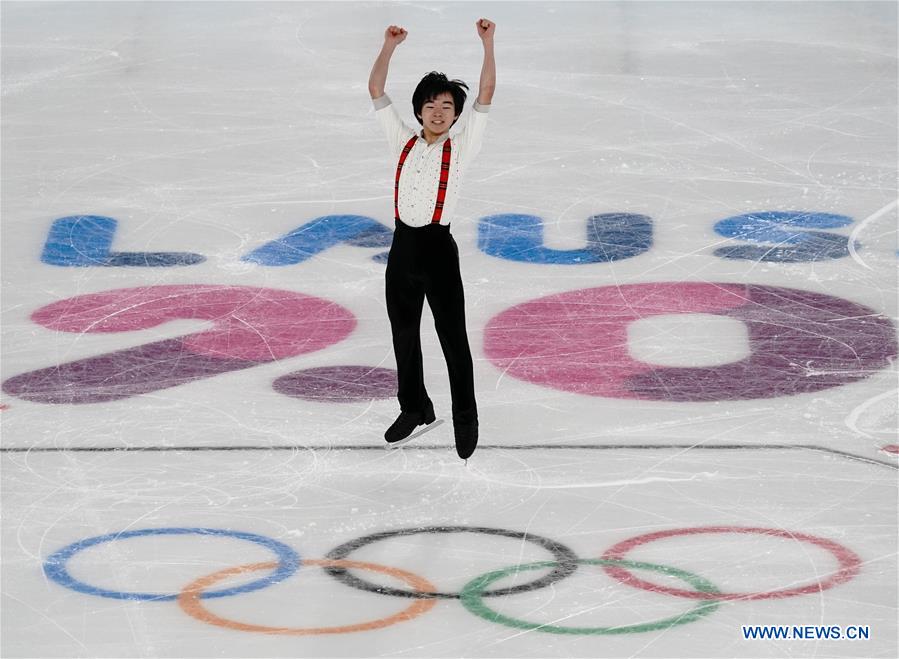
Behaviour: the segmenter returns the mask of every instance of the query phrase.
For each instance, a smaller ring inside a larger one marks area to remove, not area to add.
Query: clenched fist
[[[407,35],[407,31],[403,28],[395,25],[390,25],[385,32],[385,42],[394,46],[398,45],[404,41]]]
[[[495,31],[495,23],[484,18],[480,18],[476,24],[479,37],[483,40],[492,39]]]

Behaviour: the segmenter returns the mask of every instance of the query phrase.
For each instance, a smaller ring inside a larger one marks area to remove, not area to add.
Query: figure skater
[[[425,298],[432,312],[436,330],[447,365],[452,399],[452,414],[457,455],[464,460],[471,456],[478,443],[478,417],[475,397],[472,359],[465,325],[464,294],[460,271],[458,249],[449,229],[465,169],[480,149],[495,86],[494,23],[482,18],[475,23],[484,51],[477,99],[463,127],[450,138],[449,130],[461,116],[466,96],[467,84],[434,71],[424,76],[412,96],[414,114],[422,128],[419,132],[405,124],[384,91],[390,59],[397,46],[405,40],[408,31],[392,24],[385,32],[384,43],[370,74],[369,90],[379,121],[398,160],[394,189],[395,228],[386,271],[386,302],[398,372],[398,396],[401,413],[383,436],[392,447],[408,441],[415,428],[436,421],[434,409],[425,387],[420,336],[420,321]]]

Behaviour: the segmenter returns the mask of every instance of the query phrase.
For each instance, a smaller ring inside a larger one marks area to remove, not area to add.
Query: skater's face
[[[427,100],[422,106],[421,114],[422,124],[426,134],[430,133],[433,136],[439,136],[447,132],[458,117],[451,92],[444,92],[431,99]]]

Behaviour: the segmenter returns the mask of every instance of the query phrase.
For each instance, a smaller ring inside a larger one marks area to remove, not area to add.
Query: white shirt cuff
[[[392,102],[388,95],[385,94],[380,97],[372,100],[375,110],[379,110],[389,106]]]

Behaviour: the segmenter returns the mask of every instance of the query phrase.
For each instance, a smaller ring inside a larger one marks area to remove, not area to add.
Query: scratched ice
[[[2,3],[2,22],[2,606],[0,655],[13,657],[896,657],[897,645],[896,179],[897,14],[893,3],[98,3]],[[473,24],[480,15],[497,21],[498,84],[484,148],[468,171],[452,230],[460,248],[480,413],[481,445],[466,467],[454,456],[447,373],[428,310],[422,319],[426,380],[441,422],[399,451],[384,451],[382,433],[395,416],[395,367],[383,297],[384,264],[391,237],[394,169],[368,99],[366,80],[386,25],[402,24],[410,33],[392,60],[387,90],[411,125],[410,97],[421,74],[436,68],[477,87],[481,49]],[[790,627],[791,638],[745,639],[767,625]],[[863,640],[821,638],[835,629]]]

